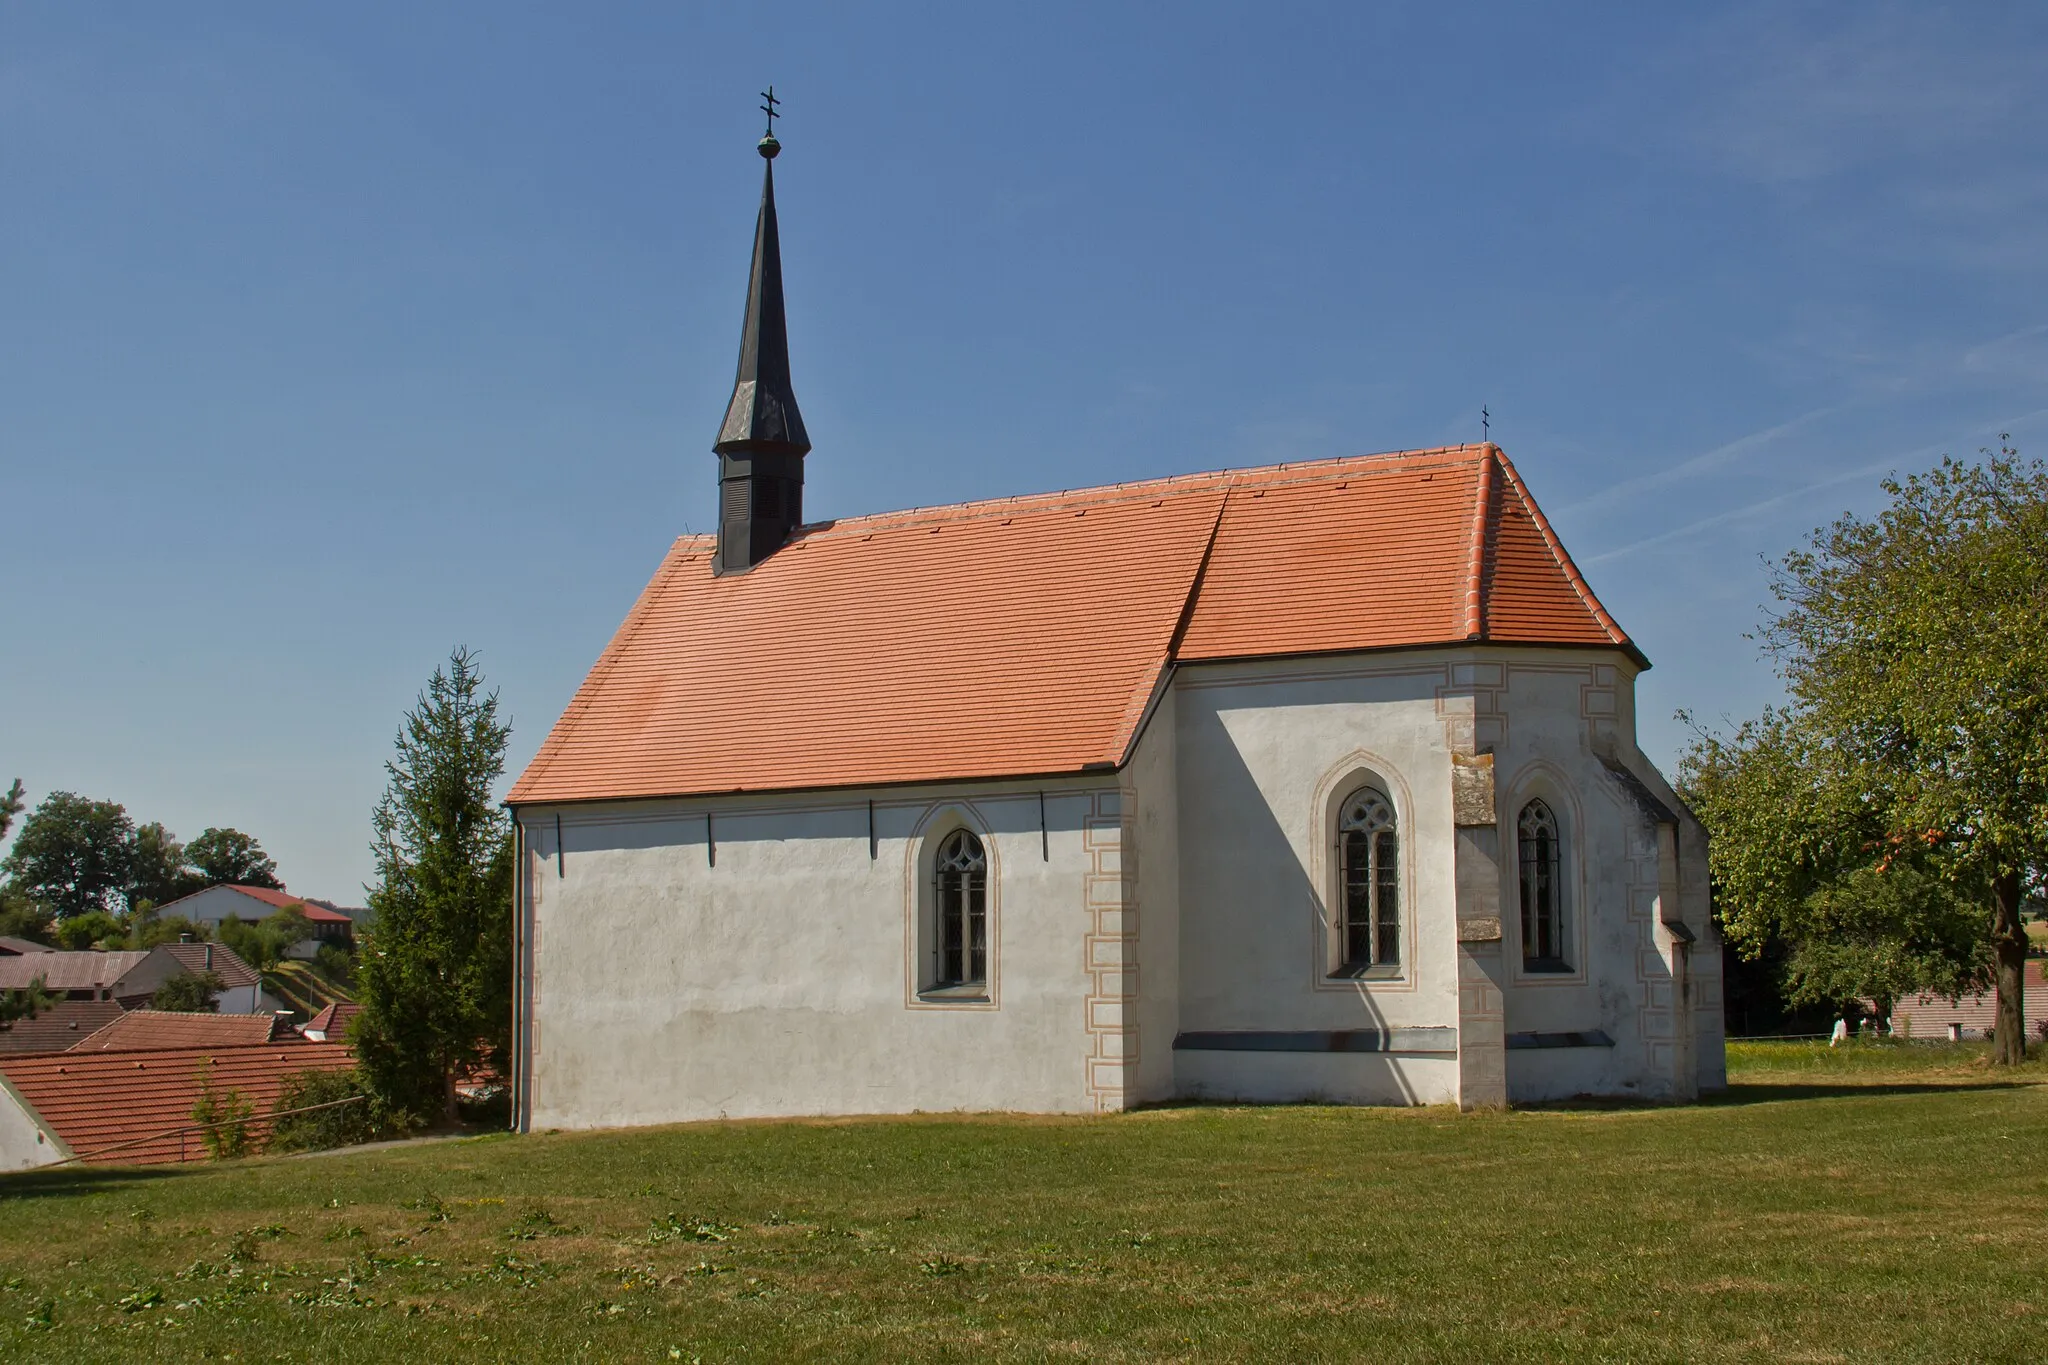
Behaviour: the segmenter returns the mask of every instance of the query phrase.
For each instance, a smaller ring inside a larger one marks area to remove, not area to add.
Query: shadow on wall
[[[1455,1058],[1455,1052],[1418,1051],[1395,1054],[1371,1046],[1373,1033],[1382,1043],[1419,1030],[1396,1028],[1360,981],[1333,982],[1322,963],[1326,935],[1338,931],[1331,904],[1257,782],[1219,709],[1189,708],[1180,721],[1200,730],[1181,750],[1179,777],[1184,792],[1193,778],[1214,810],[1230,812],[1228,842],[1196,846],[1185,819],[1181,824],[1182,896],[1200,885],[1214,917],[1200,920],[1181,913],[1181,1036],[1176,1040],[1177,1078],[1198,1067],[1208,1079],[1179,1083],[1184,1098],[1199,1103],[1270,1102],[1330,1102],[1425,1103],[1399,1061]],[[1415,885],[1411,805],[1392,773],[1381,774],[1399,808],[1404,898]],[[1298,1003],[1295,1020],[1250,1017],[1243,1000],[1249,973],[1251,992]],[[1216,1048],[1216,1033],[1303,1033],[1272,1046]],[[1404,946],[1413,957],[1416,906],[1402,905]],[[1217,985],[1220,979],[1236,989],[1237,1004]],[[1191,968],[1202,989],[1190,997]],[[1189,876],[1191,848],[1201,875]],[[1334,837],[1334,825],[1314,837]]]

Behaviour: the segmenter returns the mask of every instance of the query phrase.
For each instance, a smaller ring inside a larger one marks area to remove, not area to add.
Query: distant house
[[[340,1070],[353,1064],[346,1046],[300,1040],[245,1046],[56,1053],[33,1056],[0,1056],[0,1170],[28,1169],[75,1158],[121,1165],[166,1163],[205,1158],[209,1152],[190,1115],[204,1085],[210,1082],[217,1093],[234,1089],[254,1105],[252,1136],[263,1137],[286,1079],[303,1070]]]
[[[0,990],[22,990],[40,981],[42,988],[62,1002],[113,1001],[126,1010],[144,1007],[163,983],[183,972],[213,972],[224,984],[216,999],[217,1012],[231,1014],[267,1013],[259,974],[226,946],[212,943],[163,944],[146,951],[53,951],[0,958]]]
[[[0,1054],[13,1054],[64,1051],[87,1038],[125,1012],[116,1001],[66,1001],[43,1007],[33,1018],[22,1018],[0,1024]]]
[[[295,895],[279,889],[225,884],[211,887],[158,907],[159,916],[180,915],[196,924],[205,924],[215,931],[222,922],[231,917],[252,924],[288,907],[299,906],[313,927],[313,936],[292,948],[290,957],[311,959],[323,943],[347,948],[353,944],[353,923],[367,916],[367,910],[345,908],[328,901]]]
[[[313,1041],[346,1041],[348,1024],[362,1012],[362,1005],[351,1002],[337,1002],[325,1006],[298,1030],[306,1038]]]
[[[300,1037],[285,1014],[211,1014],[144,1009],[123,1012],[68,1049],[73,1052],[161,1050],[255,1046],[282,1041],[297,1042]]]
[[[37,953],[49,951],[47,946],[24,938],[9,936],[0,936],[0,957],[17,956],[30,953]]]
[[[1952,1025],[1958,1038],[1984,1038],[1993,1031],[1996,1019],[1996,995],[1989,990],[1952,1001],[1938,995],[1920,994],[1895,1001],[1890,1022],[1895,1035],[1924,1039],[1938,1039],[1949,1036]],[[2022,984],[2024,1020],[2029,1041],[2038,1039],[2048,1023],[2048,962],[2037,958],[2025,962]]]

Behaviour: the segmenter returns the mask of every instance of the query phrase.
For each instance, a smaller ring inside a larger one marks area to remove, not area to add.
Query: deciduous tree
[[[375,920],[359,959],[358,979],[364,1010],[352,1033],[365,1080],[390,1110],[419,1117],[455,1115],[455,1083],[462,1071],[484,1059],[502,1065],[510,1034],[510,822],[493,800],[492,788],[503,772],[510,728],[500,721],[497,693],[487,693],[473,653],[458,648],[406,714],[387,768],[388,786],[372,817],[377,880],[368,893]]]
[[[226,987],[223,979],[213,971],[194,972],[186,971],[169,976],[152,995],[150,1008],[163,1011],[205,1013],[216,1012],[218,1007],[217,995]]]
[[[135,844],[135,827],[123,807],[116,803],[90,800],[62,791],[50,794],[26,819],[5,861],[0,864],[17,890],[47,906],[59,919],[92,911],[122,908],[123,896],[130,883]]]
[[[1986,887],[1990,909],[1984,929],[1997,994],[1996,1061],[2011,1064],[2024,1058],[2022,900],[2048,866],[2048,467],[2021,460],[2009,444],[1975,465],[1948,459],[1929,473],[1884,482],[1889,504],[1873,518],[1844,517],[1781,560],[1772,584],[1781,607],[1761,631],[1792,700],[1724,741],[1708,737],[1687,756],[1684,776],[1709,823],[1714,872],[1726,922],[1737,941],[1774,925],[1802,923],[1815,893],[1858,868],[1924,867],[1938,871],[1960,889]]]
[[[274,860],[267,856],[256,839],[235,829],[210,827],[184,847],[184,860],[196,871],[197,883],[192,889],[221,884],[230,884],[282,889]]]

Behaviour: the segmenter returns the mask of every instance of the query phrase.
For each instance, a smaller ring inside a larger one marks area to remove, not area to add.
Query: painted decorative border
[[[1084,909],[1089,927],[1083,951],[1091,988],[1085,1002],[1085,1028],[1090,1043],[1086,1064],[1086,1091],[1095,1112],[1116,1112],[1128,1107],[1141,1047],[1135,1013],[1139,990],[1138,959],[1139,915],[1135,832],[1136,792],[1127,788],[1092,792],[1090,810],[1083,823],[1084,854],[1089,861],[1084,880]]]

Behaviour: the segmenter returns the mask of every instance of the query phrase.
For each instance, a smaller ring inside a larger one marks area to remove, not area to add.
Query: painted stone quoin
[[[1504,452],[1491,444],[1289,464],[821,522],[802,520],[806,435],[789,374],[770,140],[735,390],[719,438],[719,531],[678,539],[511,794],[518,830],[515,1113],[524,1126],[595,1127],[718,1117],[957,1110],[1090,1111],[1182,1097],[1481,1105],[1585,1094],[1687,1098],[1725,1083],[1718,945],[1708,915],[1704,833],[1635,743],[1633,680],[1649,663],[1593,596]]]

